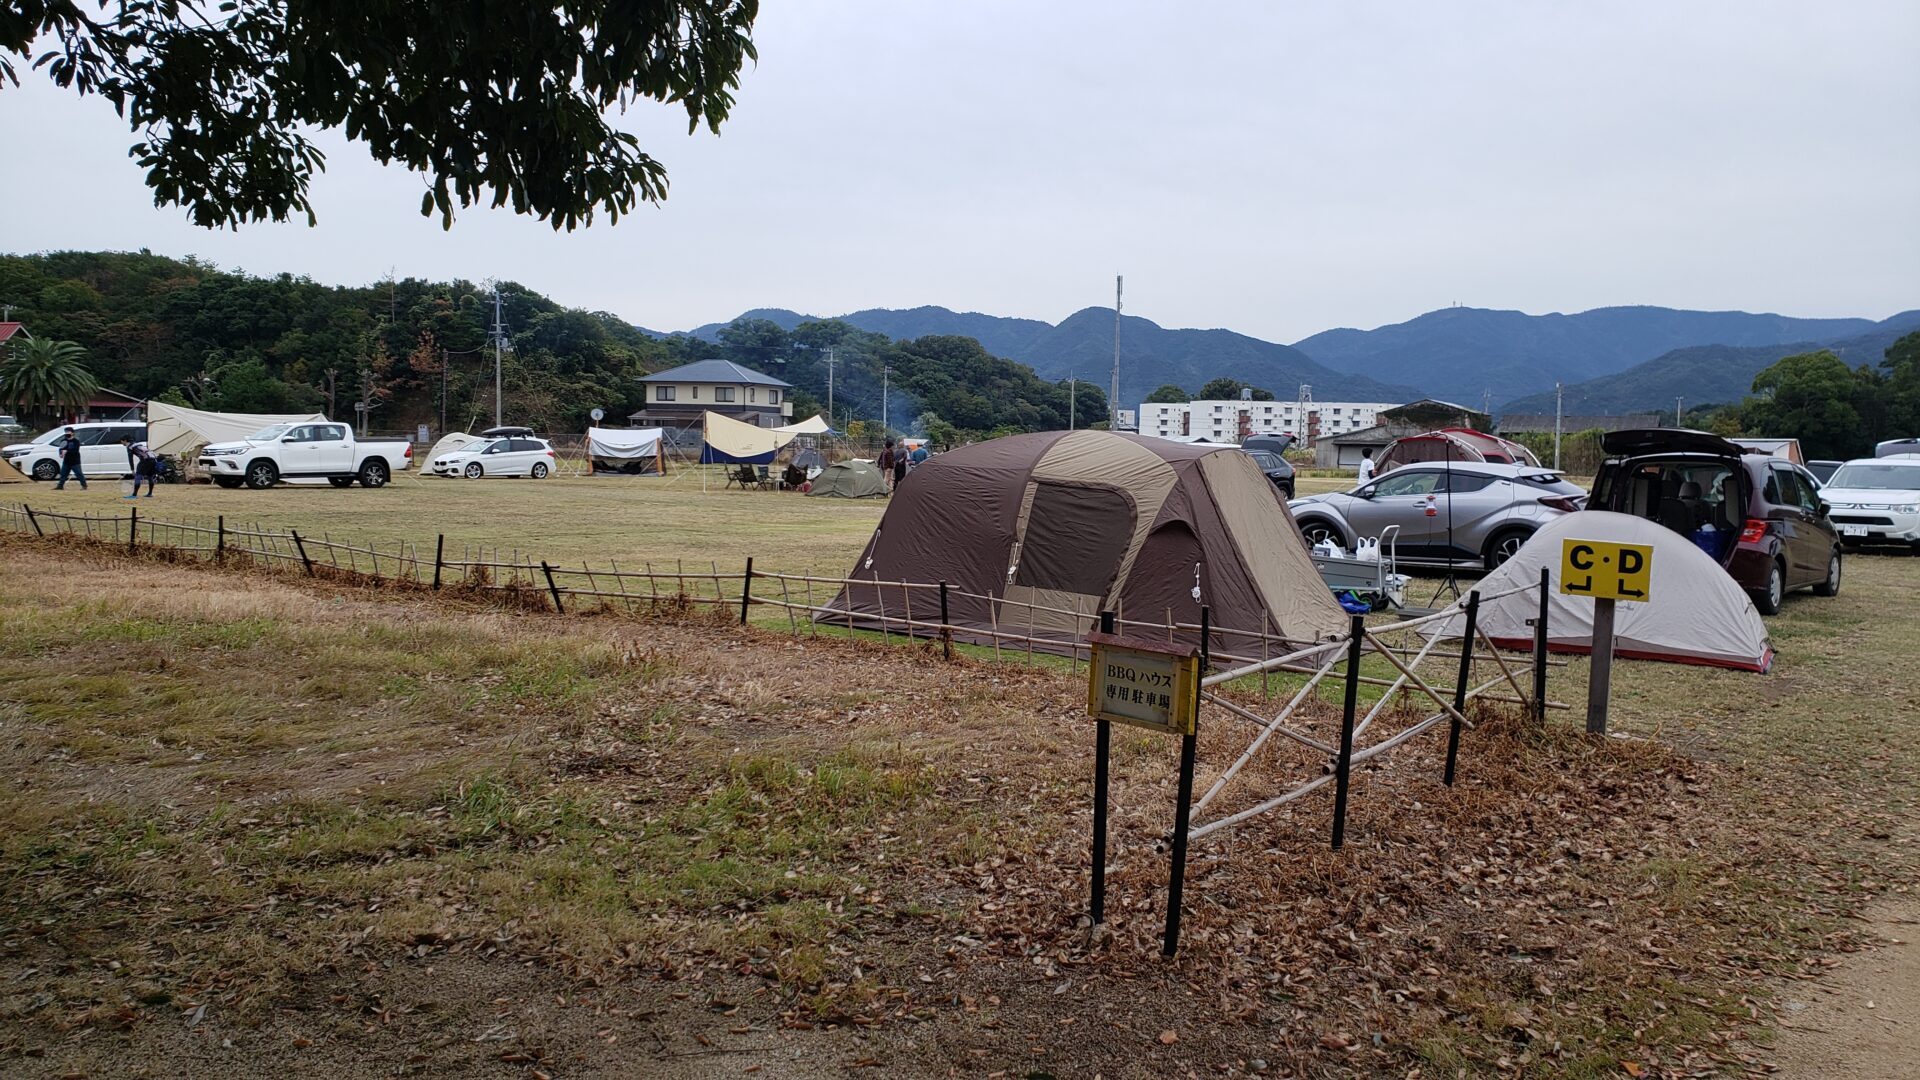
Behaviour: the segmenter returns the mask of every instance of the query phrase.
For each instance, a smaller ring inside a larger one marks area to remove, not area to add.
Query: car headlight
[[[1920,505],[1911,504],[1892,505],[1888,509],[1896,513],[1909,514],[1920,513]]]
[[[223,448],[221,449],[203,449],[202,455],[212,457],[231,455],[237,454],[241,452],[240,450],[231,448]]]

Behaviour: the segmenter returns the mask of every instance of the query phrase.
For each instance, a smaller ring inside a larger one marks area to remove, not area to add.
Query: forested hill
[[[1852,367],[1878,367],[1892,343],[1920,326],[1920,311],[1909,311],[1884,320],[1868,332],[1835,340],[1809,340],[1762,346],[1705,345],[1676,349],[1620,372],[1565,386],[1563,407],[1567,413],[1616,414],[1673,408],[1677,398],[1696,406],[1739,402],[1752,392],[1754,378],[1781,358],[1826,348]],[[1552,413],[1555,396],[1549,391],[1508,402],[1501,411],[1519,413]]]
[[[478,282],[406,279],[344,288],[289,275],[256,278],[201,262],[140,253],[65,252],[0,258],[0,298],[36,338],[73,341],[88,352],[87,364],[102,385],[128,393],[228,411],[279,412],[317,409],[351,420],[356,400],[375,401],[370,426],[381,431],[409,430],[421,423],[457,430],[491,422],[493,408],[492,291]],[[618,423],[642,404],[641,374],[712,356],[731,359],[795,383],[797,416],[804,416],[827,399],[826,346],[835,345],[835,421],[878,420],[883,393],[897,428],[916,429],[923,421],[973,432],[1057,428],[1105,417],[1105,395],[1084,383],[1071,410],[1066,389],[962,336],[922,334],[907,342],[832,321],[787,329],[751,319],[712,340],[651,334],[612,314],[571,308],[508,281],[499,287],[510,348],[502,362],[506,419],[557,432],[581,431],[596,405]]]
[[[1291,347],[1220,329],[1170,329],[1142,317],[1126,316],[1121,325],[1121,401],[1127,405],[1137,404],[1161,384],[1173,384],[1194,392],[1213,378],[1230,377],[1289,399],[1306,383],[1320,400],[1405,401],[1422,396],[1413,380],[1385,380],[1333,370]],[[896,338],[916,338],[929,335],[958,335],[977,339],[990,352],[1031,366],[1042,377],[1056,382],[1074,376],[1108,385],[1113,360],[1114,324],[1112,308],[1085,308],[1057,324],[928,306],[909,309],[867,309],[837,317],[841,323]],[[733,321],[762,320],[789,330],[814,317],[783,309],[750,310]],[[691,335],[715,340],[728,323],[712,323],[690,330]]]
[[[1860,318],[1811,319],[1733,311],[1707,312],[1644,306],[1598,308],[1580,313],[1533,315],[1518,311],[1458,307],[1436,310],[1407,321],[1370,330],[1338,329],[1319,333],[1295,343],[1299,350],[1328,367],[1389,381],[1412,382],[1434,396],[1476,404],[1487,393],[1494,404],[1552,389],[1556,382],[1577,383],[1626,370],[1674,350],[1694,346],[1772,346],[1811,341],[1831,341],[1870,333],[1879,327],[1874,321]]]

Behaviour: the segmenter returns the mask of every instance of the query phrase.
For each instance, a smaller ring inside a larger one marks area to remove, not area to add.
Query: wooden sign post
[[[1648,603],[1651,597],[1652,546],[1568,539],[1563,541],[1560,592],[1565,595],[1587,596],[1596,600],[1591,635],[1591,668],[1588,699],[1587,733],[1605,735],[1607,728],[1612,665],[1614,652],[1616,601]]]
[[[1101,614],[1101,631],[1087,636],[1090,656],[1087,710],[1097,720],[1090,915],[1095,926],[1104,921],[1106,846],[1108,808],[1110,724],[1116,722],[1183,738],[1173,843],[1164,955],[1172,956],[1177,948],[1197,739],[1197,721],[1210,632],[1210,609],[1201,609],[1201,646],[1197,649],[1115,634],[1112,613]]]

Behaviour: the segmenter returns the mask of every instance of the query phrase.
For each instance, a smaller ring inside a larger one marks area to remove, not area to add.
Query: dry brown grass
[[[1316,797],[1195,846],[1182,957],[1157,959],[1174,756],[1170,744],[1141,734],[1117,737],[1110,938],[1092,945],[1076,921],[1086,890],[1087,731],[1072,675],[829,638],[794,640],[698,618],[552,617],[477,603],[128,561],[14,540],[0,543],[0,764],[16,782],[1,798],[0,1052],[59,1070],[178,1063],[228,1038],[247,1049],[204,1075],[286,1068],[342,1074],[533,1065],[620,1076],[641,1056],[658,1075],[683,1075],[710,1050],[794,1076],[871,1059],[902,1075],[997,1070],[1142,1076],[1248,1068],[1255,1058],[1306,1076],[1382,1070],[1613,1077],[1626,1061],[1661,1075],[1759,1056],[1736,1038],[1772,974],[1804,971],[1821,949],[1853,947],[1843,916],[1912,866],[1890,839],[1911,791],[1912,752],[1850,683],[1911,695],[1892,650],[1913,633],[1893,613],[1920,560],[1856,562],[1849,602],[1797,600],[1776,624],[1783,668],[1771,677],[1632,664],[1624,674],[1618,724],[1664,738],[1593,744],[1559,724],[1545,734],[1496,715],[1469,737],[1458,788],[1438,784],[1440,740],[1429,737],[1357,777],[1347,850],[1326,851],[1327,799]],[[1202,781],[1237,749],[1231,726],[1209,722],[1202,741]],[[1278,751],[1248,778],[1273,785],[1315,763]],[[1580,665],[1556,671],[1555,696],[1578,699]],[[647,1042],[610,1057],[604,1031]],[[456,979],[456,997],[428,989],[435,969]],[[591,1001],[591,1021],[548,1000]]]

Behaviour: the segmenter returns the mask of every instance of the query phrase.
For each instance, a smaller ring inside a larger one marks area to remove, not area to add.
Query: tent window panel
[[[1131,501],[1115,489],[1044,483],[1038,483],[1020,549],[1020,563],[1015,584],[1037,588],[1103,597],[1110,586],[1132,538],[1134,515]]]

